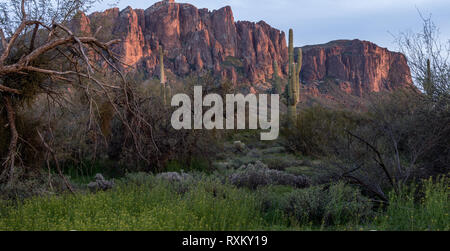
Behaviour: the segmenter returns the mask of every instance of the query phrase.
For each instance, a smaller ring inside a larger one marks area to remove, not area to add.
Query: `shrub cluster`
[[[356,189],[343,183],[337,183],[327,187],[323,186],[314,186],[303,189],[296,189],[291,191],[280,193],[278,189],[269,188],[261,191],[264,212],[269,212],[279,210],[287,215],[291,216],[299,225],[344,225],[350,223],[357,224],[361,221],[372,215],[372,204],[369,199],[363,196],[358,189]]]
[[[261,186],[274,185],[287,185],[296,187],[301,188],[306,187],[310,185],[309,179],[303,176],[298,176],[281,171],[270,169],[264,164],[258,160],[255,164],[249,164],[238,169],[237,171],[230,175],[229,179],[231,183],[239,187],[246,187],[251,189],[255,189]]]
[[[342,143],[345,138],[346,133],[345,130],[350,130],[363,123],[365,119],[361,115],[353,112],[342,110],[336,110],[325,108],[321,106],[315,106],[310,108],[304,109],[298,114],[296,124],[292,127],[285,127],[282,133],[286,140],[286,148],[294,152],[309,156],[323,156],[334,152],[343,145]]]

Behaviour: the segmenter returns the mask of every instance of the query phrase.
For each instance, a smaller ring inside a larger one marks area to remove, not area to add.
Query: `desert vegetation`
[[[159,71],[153,78],[132,69],[122,61],[114,46],[117,40],[108,36],[110,27],[99,27],[94,37],[84,37],[68,28],[72,18],[96,1],[66,0],[62,6],[42,5],[34,1],[14,0],[1,6],[0,100],[0,230],[446,230],[450,230],[449,176],[450,160],[450,104],[448,48],[439,45],[436,29],[430,19],[424,19],[424,30],[415,34],[400,34],[398,41],[411,66],[415,86],[386,93],[371,94],[364,109],[333,108],[317,105],[300,108],[302,50],[294,50],[292,29],[290,33],[288,47],[289,63],[287,67],[273,63],[272,92],[280,94],[286,114],[282,116],[282,135],[275,141],[259,141],[259,130],[173,130],[169,117],[175,109],[169,105],[171,96],[177,93],[193,94],[193,86],[201,85],[205,93],[217,93],[223,96],[238,91],[238,85],[209,73],[193,74],[180,78],[166,70],[164,46],[157,44]],[[288,68],[288,75],[283,79],[280,68]],[[43,11],[50,6],[54,11]]]

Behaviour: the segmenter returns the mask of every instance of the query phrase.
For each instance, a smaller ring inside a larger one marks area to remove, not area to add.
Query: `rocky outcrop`
[[[211,71],[216,75],[235,81],[257,83],[264,82],[271,78],[273,71],[272,66],[273,60],[277,60],[279,65],[286,65],[287,57],[287,51],[285,34],[263,22],[256,23],[248,22],[235,22],[232,11],[229,6],[216,10],[198,9],[194,6],[189,4],[177,3],[173,1],[162,1],[155,4],[146,10],[127,8],[121,11],[117,8],[95,13],[88,16],[81,14],[72,22],[72,29],[82,33],[92,34],[101,26],[98,36],[105,39],[119,38],[123,41],[114,49],[122,56],[125,63],[135,66],[149,76],[158,75],[158,55],[159,45],[163,46],[168,61],[164,63],[168,70],[179,76],[185,76],[191,73]],[[282,74],[286,74],[286,68],[282,70]]]
[[[391,91],[397,88],[408,86],[412,84],[411,74],[404,54],[389,51],[370,42],[357,40],[339,40],[330,42],[326,44],[309,46],[302,47],[303,53],[303,68],[301,72],[301,79],[307,86],[311,86],[318,82],[332,79],[341,91],[350,94],[362,97],[367,93],[385,91]]]
[[[81,13],[70,24],[73,31],[87,35],[95,35],[101,39],[106,40],[119,38],[123,41],[114,48],[115,52],[122,56],[123,61],[148,78],[159,75],[158,67],[159,63],[158,51],[161,45],[164,49],[166,70],[180,77],[200,73],[211,72],[218,77],[230,79],[235,83],[246,84],[249,92],[258,92],[271,90],[271,80],[273,73],[273,63],[275,59],[280,67],[279,74],[281,78],[286,79],[288,54],[285,34],[262,21],[257,23],[234,20],[233,13],[229,6],[216,10],[199,9],[192,5],[165,0],[157,3],[145,10],[128,7],[121,11],[116,8],[94,13],[88,16]],[[405,58],[402,54],[389,51],[370,42],[357,40],[340,40],[324,44],[303,47],[303,68],[301,72],[302,94],[316,96],[323,94],[323,82],[331,83],[344,93],[353,96],[364,97],[366,93],[388,91],[412,84],[410,71]],[[327,97],[334,95],[327,93]]]

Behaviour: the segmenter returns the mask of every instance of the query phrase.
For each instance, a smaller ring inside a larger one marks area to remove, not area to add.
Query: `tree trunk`
[[[10,129],[10,142],[8,150],[8,154],[5,162],[4,163],[4,169],[5,167],[4,173],[7,173],[8,179],[10,183],[14,180],[15,170],[15,159],[17,148],[18,137],[19,137],[16,126],[16,116],[12,102],[10,96],[4,96],[4,101],[7,113],[8,125]]]

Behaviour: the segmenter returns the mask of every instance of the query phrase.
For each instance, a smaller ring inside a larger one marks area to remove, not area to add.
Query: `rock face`
[[[125,63],[132,66],[148,78],[159,75],[159,48],[162,44],[165,54],[165,69],[181,78],[191,74],[211,72],[216,76],[229,79],[234,83],[249,84],[250,93],[271,90],[271,80],[273,73],[273,61],[276,60],[279,66],[281,78],[286,79],[288,68],[288,54],[285,34],[262,21],[255,23],[243,21],[235,22],[232,11],[229,6],[216,10],[199,9],[189,4],[176,3],[172,0],[166,0],[157,3],[145,10],[128,7],[121,11],[116,8],[94,13],[88,16],[81,14],[69,24],[75,32],[90,35],[97,34],[98,39],[107,40],[119,38],[123,41],[114,48]],[[402,54],[389,51],[370,42],[355,40],[340,40],[324,44],[303,47],[303,68],[301,74],[301,80],[304,85],[304,94],[316,96],[321,94],[319,86],[326,80],[332,79],[341,91],[354,96],[363,97],[365,93],[385,91],[412,84],[410,71],[405,58]]]
[[[303,68],[301,74],[301,79],[307,86],[325,80],[333,79],[341,90],[346,93],[362,97],[365,93],[385,91],[390,91],[399,88],[411,85],[412,83],[411,74],[404,54],[389,51],[370,42],[357,40],[339,40],[330,42],[326,44],[309,46],[302,47],[303,51]]]
[[[165,67],[178,76],[185,76],[191,73],[211,71],[216,75],[236,81],[256,83],[264,82],[272,77],[273,71],[272,66],[273,60],[277,60],[279,65],[286,65],[287,59],[287,48],[285,34],[263,22],[256,23],[246,22],[235,22],[232,11],[229,6],[216,10],[198,9],[192,5],[179,3],[166,0],[155,4],[146,10],[127,8],[121,11],[116,8],[92,14],[88,16],[81,14],[72,23],[71,29],[87,34],[95,33],[98,28],[102,26],[98,36],[105,39],[120,38],[122,42],[115,50],[124,57],[123,59],[127,64],[135,66],[150,76],[158,75],[158,55],[159,45],[163,46],[166,56]],[[287,68],[283,68],[281,73],[286,74]]]

